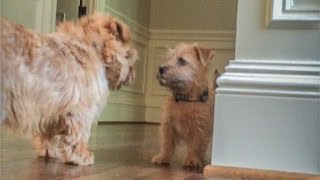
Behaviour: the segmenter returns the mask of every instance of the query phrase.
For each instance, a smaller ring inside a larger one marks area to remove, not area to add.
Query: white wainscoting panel
[[[103,9],[104,7],[104,13],[108,13],[121,19],[129,26],[131,31],[134,32],[135,32],[135,34],[143,37],[146,43],[149,39],[150,35],[149,29],[146,27],[133,20],[129,17],[122,13],[114,9],[114,8],[107,4],[104,4]]]
[[[97,9],[115,16],[124,21],[131,28],[133,40],[135,46],[139,52],[139,59],[136,64],[136,78],[134,83],[130,86],[122,89],[121,91],[112,93],[109,99],[109,104],[100,117],[100,121],[116,121],[120,114],[128,108],[128,112],[132,112],[132,115],[127,114],[122,117],[121,121],[136,121],[157,122],[161,122],[161,105],[163,100],[169,93],[166,89],[160,86],[156,79],[156,75],[159,65],[165,62],[166,52],[169,47],[173,47],[180,43],[197,43],[202,46],[215,49],[216,55],[213,61],[211,62],[209,75],[213,75],[214,70],[218,69],[220,73],[224,72],[224,67],[228,64],[230,59],[234,59],[235,39],[235,31],[194,31],[162,30],[150,30],[125,15],[99,0]],[[145,112],[144,117],[142,117],[142,112]],[[133,114],[139,114],[138,116]]]
[[[119,91],[111,92],[107,105],[99,117],[99,121],[123,121],[127,122],[138,121],[144,121],[145,117],[145,79],[147,75],[146,73],[146,69],[148,54],[149,34],[149,30],[145,27],[134,21],[120,12],[117,11],[108,5],[98,1],[99,11],[103,11],[104,13],[108,13],[120,19],[130,27],[132,37],[133,45],[138,51],[138,59],[135,64],[136,77],[133,83],[126,87],[124,87]]]
[[[146,68],[146,64],[148,52],[148,47],[146,44],[139,42],[134,39],[133,40],[133,44],[136,49],[138,52],[138,57],[139,57],[134,66],[135,70],[136,70],[135,73],[136,79],[128,87],[124,87],[123,90],[137,93],[144,94],[145,90],[145,86]]]

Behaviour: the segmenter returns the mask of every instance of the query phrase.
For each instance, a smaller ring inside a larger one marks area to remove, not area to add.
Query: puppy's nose
[[[166,70],[168,68],[164,66],[160,66],[159,69],[159,70],[160,75],[164,75],[163,74]]]

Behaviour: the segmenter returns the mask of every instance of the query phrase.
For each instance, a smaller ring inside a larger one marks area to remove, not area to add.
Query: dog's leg
[[[47,155],[47,147],[46,147],[44,139],[40,136],[42,135],[34,135],[32,139],[32,143],[33,149],[37,152],[38,156],[42,157],[46,157]]]
[[[161,127],[161,142],[160,153],[152,158],[152,162],[155,164],[170,164],[170,160],[174,150],[175,144],[173,127],[170,122],[171,121],[167,121],[163,123]]]
[[[88,150],[87,145],[90,136],[91,122],[78,118],[75,116],[69,115],[60,119],[66,127],[64,132],[62,132],[58,135],[54,136],[50,141],[50,145],[48,151],[49,155],[51,155],[59,159],[64,163],[69,163],[79,165],[89,165],[94,163],[94,158],[93,153]]]
[[[54,152],[58,152],[57,151],[55,146],[52,146],[52,142],[47,139],[43,138],[43,136],[39,135],[34,135],[32,139],[32,144],[33,148],[40,157],[49,158],[56,158],[59,156]],[[61,138],[57,138],[55,139],[59,139]]]
[[[62,161],[65,163],[69,163],[79,165],[90,165],[94,163],[94,157],[93,153],[89,151],[87,147],[87,143],[85,141],[81,141],[72,147],[67,144],[63,144],[66,145],[62,148],[64,152],[64,155]]]

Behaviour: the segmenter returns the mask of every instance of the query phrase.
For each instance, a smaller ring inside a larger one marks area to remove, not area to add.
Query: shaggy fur
[[[127,26],[113,17],[99,14],[81,18],[77,23],[65,22],[57,26],[57,32],[49,34],[40,34],[1,18],[1,122],[7,127],[32,138],[33,146],[40,156],[47,156],[60,159],[62,162],[83,165],[93,164],[94,160],[93,154],[88,150],[87,145],[90,135],[91,124],[106,102],[110,90],[118,89],[132,79],[134,74],[133,67],[136,56],[136,52],[131,46],[130,32]]]
[[[213,114],[214,90],[210,89],[205,101],[201,101],[199,98],[203,93],[208,91],[209,82],[207,77],[208,63],[213,57],[214,54],[212,50],[192,45],[180,44],[174,50],[169,50],[168,57],[168,62],[160,67],[158,77],[160,84],[170,89],[172,93],[172,96],[167,98],[164,105],[163,119],[161,129],[161,145],[160,152],[157,156],[153,157],[152,162],[156,164],[169,164],[177,142],[182,141],[186,143],[187,147],[187,152],[184,163],[184,166],[189,167],[197,167],[201,166],[204,155],[211,139],[213,122]],[[184,101],[177,100],[177,93],[184,97]]]

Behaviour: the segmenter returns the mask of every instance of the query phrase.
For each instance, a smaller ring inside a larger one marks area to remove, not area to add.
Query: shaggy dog
[[[57,28],[57,32],[49,34],[40,34],[27,29],[20,25],[1,19],[1,42],[0,46],[1,56],[1,123],[7,127],[32,138],[33,146],[37,153],[42,156],[57,158],[63,162],[81,165],[93,164],[94,160],[93,154],[88,149],[87,144],[89,139],[92,122],[102,109],[107,99],[110,90],[115,90],[133,79],[134,73],[133,66],[136,59],[136,50],[132,48],[130,34],[128,27],[112,16],[100,14],[96,14],[81,18],[77,23],[69,22],[63,22]]]
[[[187,154],[184,162],[184,166],[189,167],[198,167],[202,165],[202,161],[211,139],[213,122],[214,89],[209,88],[209,82],[207,77],[208,63],[214,56],[214,52],[210,49],[199,47],[195,45],[180,44],[176,48],[169,51],[168,56],[168,62],[159,68],[158,79],[161,85],[166,87],[172,92],[172,96],[168,97],[164,103],[164,109],[161,130],[161,145],[160,152],[157,156],[153,157],[152,162],[156,164],[169,164],[176,144],[181,141],[187,144]],[[215,84],[215,76],[214,81],[214,86]]]

